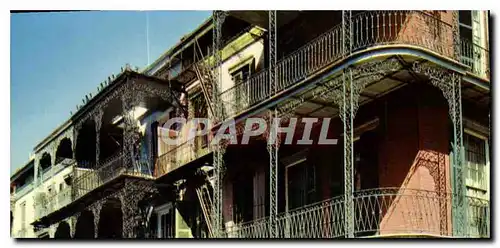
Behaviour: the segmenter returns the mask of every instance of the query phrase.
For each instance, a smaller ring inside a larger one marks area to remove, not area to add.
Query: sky
[[[95,94],[98,85],[112,74],[116,75],[127,62],[133,67],[145,68],[148,64],[147,40],[149,40],[149,55],[151,63],[179,41],[181,37],[194,29],[210,16],[211,11],[150,11],[146,12],[126,11],[92,11],[88,12],[37,13],[11,14],[11,76],[11,124],[11,174],[26,163],[34,147],[70,117],[70,111],[76,112],[76,106],[89,93]]]

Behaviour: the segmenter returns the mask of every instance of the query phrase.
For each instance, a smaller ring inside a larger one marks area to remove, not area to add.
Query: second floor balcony
[[[196,136],[196,137],[186,140],[179,142],[180,144],[169,147],[166,152],[158,157],[156,161],[155,170],[155,176],[160,177],[196,160],[210,153],[210,149],[209,140],[207,136]]]
[[[152,179],[153,177],[151,169],[149,167],[149,162],[145,161],[140,161],[134,160],[132,164],[125,159],[125,155],[122,151],[104,161],[97,167],[85,168],[75,168],[74,178],[72,188],[73,186],[73,201],[75,201],[96,189],[116,179],[121,176],[128,176],[146,178]]]
[[[421,190],[385,188],[356,191],[353,200],[354,204],[354,235],[358,238],[408,237],[431,238],[463,237],[470,238],[485,238],[490,237],[490,206],[488,201],[472,197],[467,197],[466,204],[467,219],[464,224],[464,233],[459,235],[453,234],[452,229],[452,220],[451,211],[453,194]],[[278,238],[343,238],[345,234],[344,197],[340,196],[281,213],[277,219]],[[268,217],[234,225],[225,229],[228,238],[269,238],[270,226]]]
[[[489,81],[490,77],[489,50],[481,45],[470,42],[468,38],[455,37],[454,29],[456,25],[450,22],[452,13],[448,11],[438,14],[433,11],[363,11],[353,14],[349,20],[351,26],[345,27],[340,23],[311,41],[280,59],[274,69],[277,90],[272,92],[269,85],[270,71],[269,67],[254,74],[221,93],[220,98],[224,106],[224,118],[230,118],[242,113],[254,106],[259,105],[297,85],[310,80],[355,56],[362,53],[386,47],[402,48],[413,48],[430,52],[442,57],[464,64],[472,75],[483,80]]]
[[[66,206],[72,202],[72,187],[67,187],[59,191],[59,192],[52,194],[44,192],[40,192],[36,194],[35,199],[34,207],[35,211],[35,219],[39,219],[48,215]]]

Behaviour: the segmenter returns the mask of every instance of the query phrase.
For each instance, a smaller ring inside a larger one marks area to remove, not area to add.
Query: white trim
[[[490,190],[490,179],[489,181],[490,175],[490,167],[489,150],[488,137],[485,136],[476,132],[475,131],[468,128],[464,128],[464,133],[472,136],[482,140],[483,142],[484,140],[485,148],[485,162],[484,175],[486,183],[486,188],[478,188],[474,186],[471,186],[467,185],[467,180],[465,180],[466,186],[467,187],[479,190],[485,190],[486,192],[487,200],[489,200]],[[465,162],[467,167],[468,167],[467,161],[463,161]],[[465,143],[464,145],[464,151],[465,149]]]
[[[478,132],[468,128],[464,128],[464,133],[466,133],[470,135],[475,136],[475,137],[483,140],[487,142],[488,141],[488,137],[485,136],[479,133]]]
[[[162,216],[167,214],[170,213],[173,208],[173,204],[171,202],[155,207],[154,212],[156,214],[157,220],[157,238],[162,238],[161,225],[162,224],[161,219]]]
[[[168,202],[168,203],[161,205],[157,207],[155,207],[154,211],[156,214],[160,214],[164,213],[169,212],[173,205],[171,202]]]
[[[362,124],[355,127],[353,131],[353,135],[354,137],[353,142],[359,140],[360,137],[363,133],[374,130],[375,129],[379,126],[380,122],[379,117],[375,117],[375,118]],[[342,137],[345,135],[343,133],[339,135]]]

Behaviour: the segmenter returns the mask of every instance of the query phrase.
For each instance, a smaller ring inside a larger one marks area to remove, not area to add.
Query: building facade
[[[33,192],[24,196],[15,192],[13,235],[28,229],[33,237],[77,238],[308,238],[447,237],[490,238],[490,123],[491,111],[489,41],[489,12],[482,11],[215,11],[213,15],[143,71],[126,67],[116,76],[112,75],[101,84],[96,95],[87,97],[68,121],[35,148],[35,157],[23,171],[32,181],[16,176],[10,179],[16,186],[31,181]],[[248,144],[214,139],[221,130],[236,130],[235,141],[248,140]],[[263,132],[249,134],[251,118],[258,118],[269,125]],[[26,216],[23,204],[32,205],[34,217]],[[198,118],[208,118],[211,124],[195,122],[195,129],[189,122]],[[187,123],[171,123],[176,118],[185,118]],[[337,139],[330,144],[320,143],[321,139]],[[176,139],[178,143],[170,144],[166,139]]]

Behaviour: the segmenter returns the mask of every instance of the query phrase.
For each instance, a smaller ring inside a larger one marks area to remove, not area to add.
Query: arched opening
[[[115,198],[113,198],[106,201],[101,210],[100,214],[100,218],[98,228],[98,238],[111,239],[122,238],[123,228],[122,218],[123,214],[121,208],[121,201]]]
[[[121,98],[115,98],[108,102],[108,103],[103,110],[103,114],[101,119],[99,135],[99,145],[100,149],[99,158],[99,166],[106,166],[113,162],[117,161],[123,146],[123,122],[121,118],[122,112],[123,112],[122,107]]]
[[[83,168],[94,168],[96,160],[96,139],[95,124],[93,120],[90,120],[84,123],[78,132],[77,141],[75,151],[75,158],[78,164],[78,167]]]
[[[58,146],[56,153],[56,159],[55,163],[57,164],[64,160],[65,159],[72,159],[73,157],[72,147],[72,143],[70,139],[69,138],[65,138],[61,140]]]
[[[67,222],[63,221],[58,226],[54,235],[54,238],[57,239],[67,239],[71,238],[70,226],[69,225]]]
[[[354,192],[354,213],[355,236],[368,236],[378,234],[393,234],[423,230],[433,233],[447,233],[449,229],[447,225],[449,203],[443,198],[436,201],[442,192],[446,192],[450,189],[447,185],[449,170],[446,160],[450,151],[449,143],[453,141],[453,136],[449,132],[452,128],[446,99],[440,89],[431,84],[428,77],[422,73],[398,67],[389,58],[377,65],[375,61],[353,69],[353,77],[352,83],[362,88],[358,99],[354,99],[360,107],[353,117],[352,156],[352,188]],[[427,224],[420,226],[410,223],[402,223],[403,215],[412,215],[433,216],[438,219],[423,219]],[[371,69],[370,65],[383,69],[383,74]],[[418,197],[425,192],[431,192],[425,197]],[[409,63],[405,61],[397,61],[402,64]],[[397,229],[404,225],[405,229]]]
[[[81,214],[78,219],[75,228],[75,233],[74,238],[79,239],[87,239],[94,238],[94,217],[93,213],[87,210],[86,210],[81,213]]]
[[[51,167],[52,165],[51,157],[49,153],[45,152],[42,156],[39,163],[41,171],[40,175],[42,175],[48,171]]]

